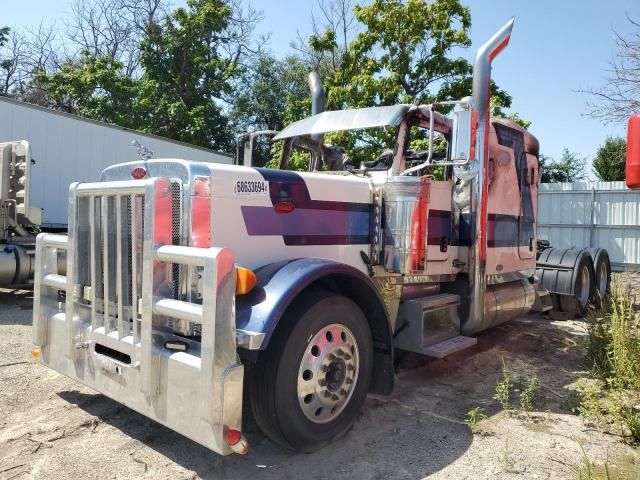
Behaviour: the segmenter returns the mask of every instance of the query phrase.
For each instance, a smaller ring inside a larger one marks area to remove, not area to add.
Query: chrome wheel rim
[[[587,266],[585,266],[581,269],[580,276],[581,276],[580,281],[580,290],[579,299],[582,306],[587,305],[590,295],[591,286],[589,270]]]
[[[603,262],[599,270],[598,287],[599,292],[602,297],[606,294],[608,274],[608,269],[606,263]]]
[[[352,396],[358,378],[359,356],[359,349],[353,333],[345,326],[341,324],[332,324],[324,327],[312,337],[303,354],[298,373],[297,390],[300,407],[307,418],[312,422],[321,424],[329,422],[336,418],[344,409]]]

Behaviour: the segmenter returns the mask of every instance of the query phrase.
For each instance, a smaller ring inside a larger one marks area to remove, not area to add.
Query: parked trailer
[[[34,268],[35,236],[31,234],[36,230],[63,230],[67,229],[68,205],[68,186],[72,181],[96,179],[104,169],[116,163],[138,159],[138,149],[144,155],[156,154],[166,158],[188,158],[202,162],[232,163],[231,156],[163,138],[102,123],[20,102],[0,96],[0,139],[27,139],[19,141],[0,143],[0,247],[0,287],[28,286],[32,280]]]
[[[68,236],[41,234],[37,243],[33,331],[34,355],[44,364],[81,382],[221,454],[246,453],[248,445],[242,431],[244,395],[260,428],[277,443],[303,451],[314,451],[347,432],[358,414],[368,393],[389,394],[393,391],[393,355],[396,348],[440,358],[477,343],[473,335],[526,313],[535,304],[540,311],[552,309],[549,290],[564,301],[562,307],[575,313],[595,298],[595,272],[590,252],[554,250],[537,264],[537,189],[540,177],[537,139],[513,121],[489,118],[490,64],[510,40],[512,19],[477,51],[473,72],[473,96],[455,103],[453,119],[436,112],[433,105],[403,105],[323,112],[318,87],[312,116],[288,126],[273,138],[283,142],[279,170],[171,160],[126,163],[106,168],[99,182],[71,184]],[[386,127],[396,132],[394,148],[359,166],[322,139],[325,133]],[[300,151],[310,155],[310,173],[288,171],[287,165]],[[429,144],[423,152],[409,150],[413,135]],[[56,260],[59,251],[66,251],[66,274],[60,273]],[[440,166],[446,178],[437,181],[428,172]],[[436,151],[436,135],[449,146]]]
[[[42,227],[66,227],[68,214],[68,186],[75,181],[89,181],[97,179],[104,169],[115,164],[138,159],[137,149],[131,145],[133,141],[137,141],[153,152],[154,158],[187,158],[193,161],[232,164],[232,156],[181,142],[29,104],[0,96],[0,141],[25,140],[29,143],[34,164],[31,170],[31,204],[42,208]]]

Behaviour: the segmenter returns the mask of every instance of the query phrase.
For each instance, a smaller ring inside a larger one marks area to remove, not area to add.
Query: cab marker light
[[[251,270],[246,268],[237,266],[236,269],[236,295],[243,295],[248,293],[255,287],[257,280],[255,273]]]

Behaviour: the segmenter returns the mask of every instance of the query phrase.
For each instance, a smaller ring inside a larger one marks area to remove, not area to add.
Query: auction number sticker
[[[268,182],[263,180],[258,181],[246,180],[237,180],[234,185],[234,195],[264,195],[268,193],[269,189]]]

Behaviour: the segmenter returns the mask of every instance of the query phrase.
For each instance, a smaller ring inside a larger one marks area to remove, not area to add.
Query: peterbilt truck
[[[472,96],[453,103],[452,118],[437,112],[437,105],[398,105],[316,113],[283,129],[272,140],[281,142],[280,168],[209,164],[179,160],[151,160],[120,164],[105,169],[99,182],[72,184],[69,191],[69,235],[41,234],[37,240],[32,353],[41,363],[83,383],[220,454],[245,453],[249,447],[242,430],[243,410],[249,409],[261,430],[279,444],[310,453],[344,434],[354,422],[368,393],[391,394],[394,381],[394,350],[400,349],[440,358],[475,344],[477,333],[523,315],[533,307],[578,313],[594,299],[598,278],[608,278],[606,251],[546,249],[539,255],[536,235],[537,187],[540,177],[537,139],[511,120],[489,118],[490,63],[509,41],[513,19],[480,48],[474,60]],[[338,132],[361,132],[380,128],[394,132],[392,148],[358,165],[328,140]],[[308,155],[309,173],[287,170],[295,155]],[[58,256],[66,251],[66,274],[58,270]],[[431,174],[436,168],[444,175],[439,181]],[[427,145],[421,153],[414,150],[417,144]]]

